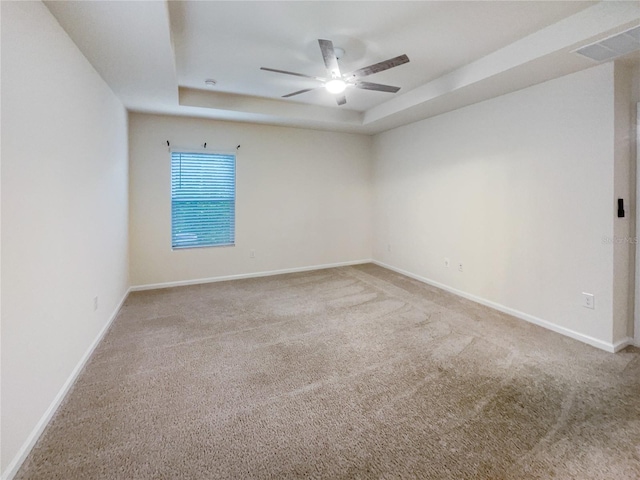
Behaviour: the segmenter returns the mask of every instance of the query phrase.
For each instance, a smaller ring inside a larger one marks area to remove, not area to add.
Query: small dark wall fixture
[[[621,218],[625,217],[625,213],[624,208],[623,199],[618,199],[618,210],[617,215],[620,219]]]

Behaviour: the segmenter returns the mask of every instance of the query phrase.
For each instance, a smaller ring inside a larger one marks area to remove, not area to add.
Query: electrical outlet
[[[93,310],[96,311],[97,311],[98,307],[98,296],[95,296],[93,299]]]
[[[459,272],[463,272],[463,264],[460,262],[458,265],[458,270]]]
[[[591,309],[595,309],[595,297],[594,295],[589,293],[584,292],[582,293],[583,299],[583,307]]]
[[[448,258],[444,258],[444,266],[447,268],[451,267],[450,266],[450,259]]]
[[[249,257],[251,258],[255,258],[255,250],[250,250],[250,252]]]

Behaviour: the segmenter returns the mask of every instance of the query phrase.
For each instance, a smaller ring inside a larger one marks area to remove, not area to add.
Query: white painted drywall
[[[130,138],[130,273],[132,285],[146,285],[330,264],[371,258],[371,137],[354,134],[322,132],[309,130],[134,113],[129,116]],[[166,143],[167,139],[175,147],[198,148],[207,142],[207,150],[234,150],[238,144],[237,165],[236,244],[232,247],[199,248],[171,251],[170,194],[170,155]],[[250,250],[255,250],[255,258],[250,258]]]
[[[606,64],[377,135],[374,140],[374,259],[389,265],[545,321],[609,345],[613,342],[613,246],[602,240],[613,237],[614,206],[614,65]],[[592,310],[582,307],[582,291],[595,294],[596,309]],[[450,268],[444,267],[444,257],[451,260]],[[463,272],[458,272],[457,263],[463,262]]]
[[[125,109],[41,2],[1,2],[2,86],[2,268],[1,411],[2,475],[9,475],[8,469],[98,335],[108,322],[128,288],[127,199],[127,117]],[[99,296],[98,311],[93,310],[93,296]]]

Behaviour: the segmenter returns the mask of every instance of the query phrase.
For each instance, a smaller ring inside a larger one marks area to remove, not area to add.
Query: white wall
[[[127,200],[127,118],[125,109],[64,32],[41,2],[1,2],[2,106],[2,337],[1,341],[2,463],[3,476],[10,476],[23,447],[48,411],[83,357],[108,322],[127,290]],[[98,311],[93,310],[93,296],[99,296]]]
[[[145,285],[305,267],[371,259],[371,137],[360,135],[144,114],[131,114],[129,119],[130,131],[130,272],[132,285]],[[234,150],[238,143],[237,166],[236,246],[171,251],[170,194],[170,154],[165,143],[168,139],[173,147],[198,148],[206,141],[208,150]],[[255,250],[255,258],[249,258],[250,250]]]
[[[381,134],[375,137],[374,200],[374,259],[525,315],[605,348],[618,340],[613,333],[613,246],[602,241],[614,234],[614,65],[606,64]],[[595,311],[583,308],[581,292],[595,293]],[[451,260],[450,268],[443,267],[445,256]],[[463,272],[458,272],[457,263],[463,262]]]

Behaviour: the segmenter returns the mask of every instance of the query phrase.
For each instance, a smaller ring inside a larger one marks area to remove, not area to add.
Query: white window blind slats
[[[227,246],[235,244],[235,156],[223,154],[172,152],[171,159],[172,236],[172,248],[177,249],[210,246]]]

